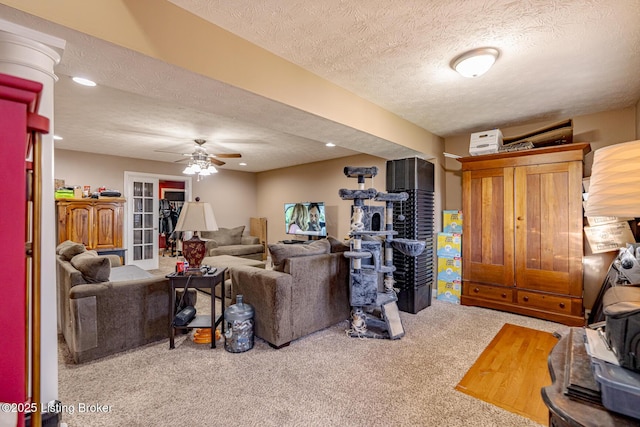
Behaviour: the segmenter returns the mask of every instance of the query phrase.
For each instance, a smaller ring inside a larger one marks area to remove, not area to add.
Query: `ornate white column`
[[[54,83],[58,80],[53,69],[60,61],[66,42],[58,38],[0,19],[0,72],[22,78],[39,82],[44,85],[37,113],[50,119],[50,133],[42,136],[42,217],[41,298],[41,384],[40,389],[41,401],[45,403],[58,398],[57,308],[55,252],[56,240],[53,163],[54,99]]]

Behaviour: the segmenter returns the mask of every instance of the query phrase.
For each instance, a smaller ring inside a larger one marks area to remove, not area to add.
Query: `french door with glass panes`
[[[128,229],[127,258],[130,264],[136,265],[146,270],[158,268],[158,211],[159,207],[157,195],[158,189],[158,179],[139,175],[130,175],[124,179],[127,184],[128,220],[130,225]]]

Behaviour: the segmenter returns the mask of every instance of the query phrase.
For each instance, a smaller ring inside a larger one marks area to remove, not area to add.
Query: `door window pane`
[[[133,185],[133,195],[137,197],[143,196],[142,195],[142,183],[140,182],[134,182]]]
[[[144,197],[153,197],[153,184],[151,183],[145,183],[144,186]]]

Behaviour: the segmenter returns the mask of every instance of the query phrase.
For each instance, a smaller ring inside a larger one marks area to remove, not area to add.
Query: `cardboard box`
[[[439,257],[448,257],[452,258],[461,256],[461,234],[457,233],[443,233],[437,233],[437,250],[436,255]]]
[[[443,210],[443,232],[452,233],[462,233],[463,220],[463,216],[462,211],[456,210]]]
[[[461,290],[462,286],[461,281],[449,281],[437,280],[437,295],[436,299],[441,301],[452,302],[450,303],[460,304]]]
[[[469,152],[471,156],[486,154],[497,153],[503,144],[503,135],[499,129],[494,129],[486,131],[471,134]]]
[[[621,218],[613,216],[600,216],[596,217],[586,217],[588,222],[589,226],[594,226],[613,223],[633,220],[633,218]]]
[[[634,236],[627,222],[618,222],[594,226],[588,226],[584,227],[584,232],[591,250],[593,254],[619,250],[619,248],[625,248],[627,244],[635,242]]]
[[[437,279],[447,281],[462,281],[462,259],[459,257],[438,257],[437,264]]]

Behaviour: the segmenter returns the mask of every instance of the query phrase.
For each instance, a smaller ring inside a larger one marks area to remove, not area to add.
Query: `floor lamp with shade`
[[[193,238],[183,241],[182,250],[183,255],[188,262],[190,268],[200,268],[201,263],[206,254],[206,242],[199,238],[198,233],[202,231],[216,231],[218,228],[211,205],[205,202],[200,202],[200,198],[196,197],[195,202],[186,202],[183,206],[175,228],[176,231],[183,232],[194,232]]]

